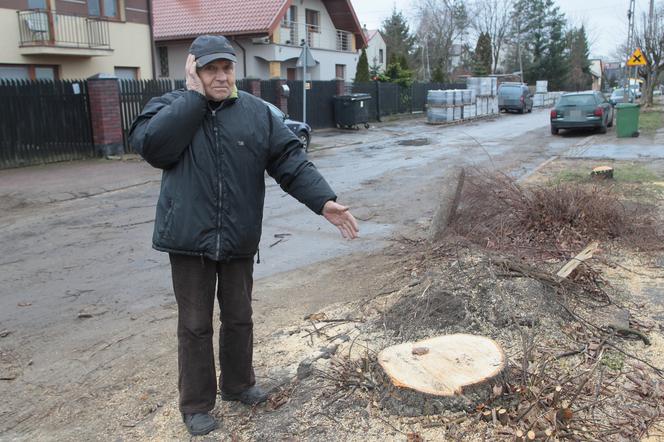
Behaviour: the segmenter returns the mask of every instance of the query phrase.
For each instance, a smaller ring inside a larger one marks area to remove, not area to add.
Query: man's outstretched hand
[[[339,204],[333,201],[328,201],[324,206],[322,214],[328,221],[339,229],[343,237],[347,239],[353,239],[358,237],[359,232],[359,228],[356,220],[350,212],[348,207]]]

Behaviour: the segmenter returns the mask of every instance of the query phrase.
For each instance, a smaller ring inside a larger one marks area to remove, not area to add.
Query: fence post
[[[376,118],[377,122],[381,122],[381,109],[380,88],[380,81],[375,81],[376,91]]]
[[[107,74],[100,73],[88,78],[88,95],[90,110],[93,141],[96,151],[106,157],[114,155],[122,155],[124,151],[120,99],[120,91],[117,77]]]
[[[275,85],[275,93],[276,101],[275,105],[282,110],[285,114],[289,114],[288,107],[288,98],[284,94],[282,86],[286,85],[286,80],[282,79],[273,80]]]
[[[245,80],[248,84],[248,91],[253,95],[260,98],[261,96],[261,86],[260,79],[250,78],[246,78]]]

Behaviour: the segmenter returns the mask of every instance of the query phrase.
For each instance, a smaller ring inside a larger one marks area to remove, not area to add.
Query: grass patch
[[[649,134],[656,132],[660,128],[664,127],[664,112],[656,111],[648,111],[646,112],[641,112],[639,119],[639,129],[643,132]]]
[[[614,176],[615,182],[622,183],[650,183],[656,181],[664,180],[642,164],[614,164]],[[556,183],[581,182],[588,182],[592,181],[590,176],[591,168],[586,169],[569,169],[563,170],[556,174],[552,181]]]

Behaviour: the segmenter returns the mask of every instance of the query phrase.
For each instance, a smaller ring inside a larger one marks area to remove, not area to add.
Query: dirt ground
[[[189,440],[177,409],[175,307],[168,282],[154,277],[167,271],[167,260],[137,251],[150,235],[150,221],[159,175],[146,170],[123,189],[101,185],[84,193],[73,192],[60,182],[36,183],[26,178],[24,186],[52,186],[49,195],[26,202],[18,190],[2,200],[5,253],[0,269],[12,272],[4,279],[12,290],[12,303],[34,327],[17,333],[16,322],[6,321],[0,328],[0,367],[3,400],[0,406],[1,440]],[[476,284],[486,277],[487,268],[472,250],[455,246],[431,252],[422,241],[433,213],[445,161],[434,161],[405,175],[387,173],[368,182],[348,199],[352,207],[362,207],[359,216],[374,223],[394,223],[398,228],[384,249],[351,254],[259,280],[255,287],[255,358],[257,377],[273,393],[269,403],[254,409],[220,401],[214,411],[222,428],[199,440],[417,440],[494,440],[503,436],[495,426],[453,413],[424,418],[395,417],[382,407],[371,379],[371,352],[393,343],[441,332],[470,331],[495,336],[513,360],[519,359],[518,331],[508,327],[506,315],[497,308],[488,316],[467,308],[469,299],[495,304],[492,290]],[[662,367],[662,333],[657,327],[664,323],[664,285],[658,274],[664,262],[664,256],[637,256],[620,256],[619,263],[642,274],[606,267],[607,276],[630,286],[634,304],[650,306],[638,317],[650,324],[651,346],[646,349],[631,341],[627,347]],[[546,127],[533,131],[491,160],[492,166],[520,175],[549,158],[551,153],[537,142],[546,134]],[[434,280],[438,315],[430,315],[425,327],[409,329],[402,320],[414,309],[408,302]],[[538,284],[512,280],[500,290],[532,294],[520,308],[525,311],[545,304],[554,319],[560,308],[547,304]],[[566,180],[578,179],[567,166],[586,167],[577,160],[558,160],[529,178],[535,182],[547,173]],[[58,296],[51,306],[29,296],[37,283],[49,286]],[[158,307],[143,308],[139,292],[149,287],[159,298]],[[15,262],[28,253],[42,258],[30,272]],[[101,295],[114,290],[134,302],[106,304]],[[648,180],[655,191],[661,178],[662,163],[653,162],[645,167],[660,178]],[[102,169],[86,165],[73,169],[71,174],[99,174]],[[566,147],[588,141],[573,135],[555,141]],[[135,168],[146,167],[138,162],[117,178],[135,177]],[[467,290],[470,297],[445,298],[442,294]],[[40,308],[57,310],[56,316],[33,313],[41,302]],[[12,231],[19,222],[32,228]],[[72,283],[72,275],[90,275]],[[89,232],[82,243],[76,232]],[[90,205],[75,205],[82,199],[91,200]],[[125,275],[131,275],[135,282],[126,285]],[[73,268],[58,268],[61,260]],[[130,257],[120,264],[116,256]]]

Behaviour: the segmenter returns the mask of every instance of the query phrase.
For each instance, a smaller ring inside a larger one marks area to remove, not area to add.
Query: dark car
[[[498,103],[499,111],[518,111],[519,113],[532,112],[533,104],[532,94],[530,92],[528,86],[522,83],[502,83],[498,89]]]
[[[555,107],[551,112],[550,118],[551,124],[551,133],[555,135],[562,129],[591,128],[595,128],[599,129],[600,133],[606,133],[608,127],[613,126],[614,112],[614,108],[601,92],[594,91],[587,92],[567,93],[562,95]]]
[[[271,112],[278,118],[282,119],[285,123],[288,128],[299,138],[302,144],[305,151],[308,151],[309,147],[312,130],[308,124],[298,121],[292,120],[278,108],[274,105],[268,102],[265,102],[268,106]]]

